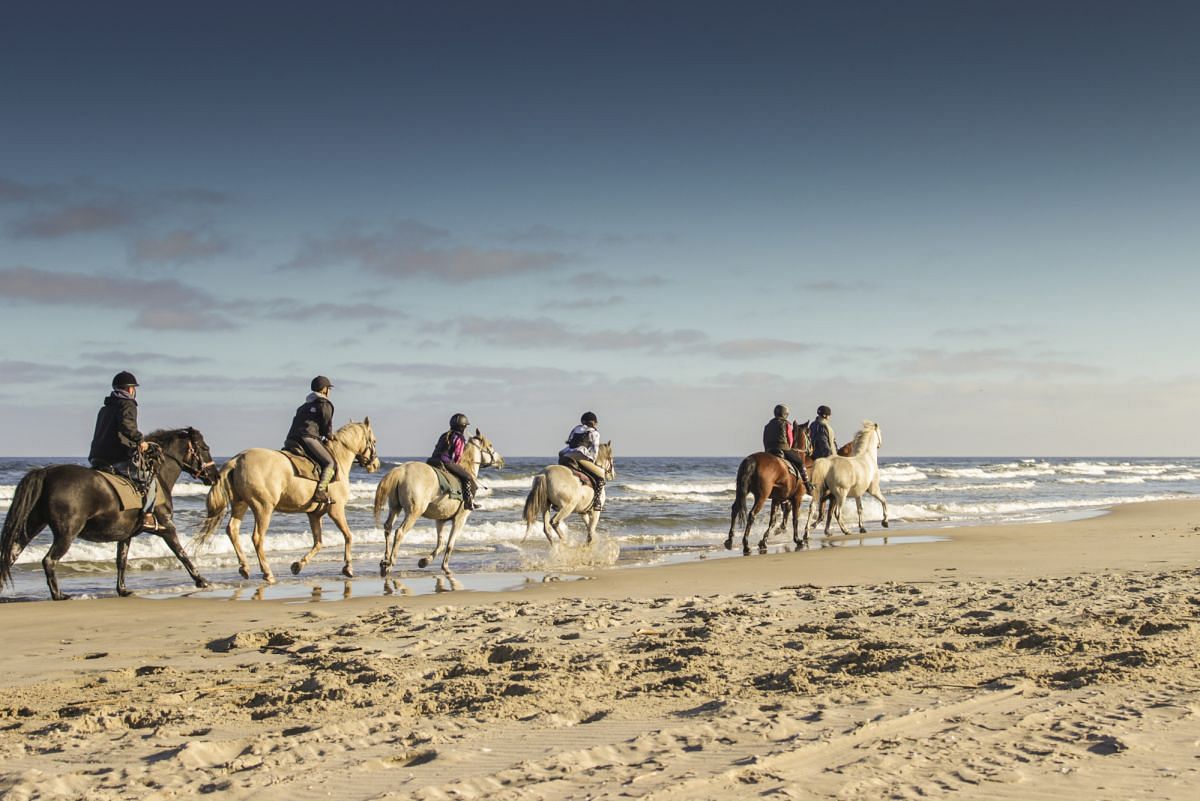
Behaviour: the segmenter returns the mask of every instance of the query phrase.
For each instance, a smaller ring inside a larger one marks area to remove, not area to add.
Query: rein
[[[215,467],[215,462],[211,461],[203,462],[190,437],[188,440],[188,451],[184,459],[196,458],[196,466],[191,465],[169,453],[164,448],[162,451],[163,455],[175,462],[184,471],[188,473],[194,478],[200,479],[204,471],[210,467]]]

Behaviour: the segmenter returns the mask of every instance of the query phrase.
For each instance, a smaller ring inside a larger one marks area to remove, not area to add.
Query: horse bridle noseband
[[[215,462],[211,461],[203,461],[190,436],[188,439],[188,451],[184,459],[190,460],[194,457],[196,461],[196,466],[191,465],[186,462],[175,457],[164,449],[162,450],[162,454],[178,464],[182,470],[186,472],[194,478],[201,479],[204,471],[211,467],[215,467]]]

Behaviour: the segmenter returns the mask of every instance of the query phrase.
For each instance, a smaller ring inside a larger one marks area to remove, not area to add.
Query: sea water
[[[429,569],[418,569],[417,560],[431,551],[436,538],[433,521],[421,520],[401,545],[392,584],[378,577],[384,535],[372,518],[375,485],[385,472],[408,458],[388,458],[373,476],[354,466],[347,516],[353,533],[353,565],[359,580],[345,583],[341,577],[343,538],[330,520],[323,521],[323,550],[296,579],[288,566],[310,547],[312,540],[304,514],[274,515],[266,541],[267,557],[281,584],[262,596],[326,600],[361,594],[432,592],[463,589],[512,589],[537,581],[574,580],[581,570],[724,556],[739,457],[688,458],[648,457],[619,459],[595,545],[586,548],[583,521],[574,515],[567,521],[568,547],[550,548],[537,522],[526,540],[522,509],[533,476],[552,460],[541,458],[509,458],[503,471],[484,470],[479,505],[458,537],[450,577],[439,571],[440,556]],[[1200,458],[890,458],[881,458],[881,489],[889,503],[889,541],[903,541],[905,530],[1001,523],[1048,522],[1086,514],[1113,505],[1200,495]],[[139,594],[161,597],[193,592],[194,587],[161,538],[143,534],[132,541],[127,585]],[[253,518],[248,514],[241,529],[252,579],[241,580],[233,550],[222,528],[196,556],[198,570],[218,588],[205,595],[252,598],[262,585],[250,538]],[[63,591],[81,598],[115,595],[115,545],[77,540],[57,570]],[[0,600],[48,598],[41,562],[51,539],[46,530],[18,558],[11,585],[0,592]],[[184,475],[174,489],[176,522],[188,551],[193,552],[192,534],[203,518],[207,487]],[[58,463],[83,463],[78,459],[0,458],[0,513],[6,513],[18,480],[31,468]],[[866,497],[863,516],[872,537],[861,544],[882,544],[881,507]],[[776,531],[771,540],[773,550],[791,549],[790,534]],[[755,526],[751,544],[755,546],[767,521],[765,511]],[[845,520],[853,532],[856,516],[851,503]]]

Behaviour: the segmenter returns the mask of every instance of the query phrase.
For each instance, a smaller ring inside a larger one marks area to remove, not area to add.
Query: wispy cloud
[[[136,239],[130,244],[129,255],[130,263],[136,265],[181,265],[204,261],[229,252],[232,246],[230,241],[211,232],[194,229],[177,229],[161,236],[149,236]]]
[[[630,329],[576,330],[549,318],[526,319],[509,317],[492,318],[478,317],[466,317],[457,322],[458,331],[468,337],[499,345],[522,347],[564,347],[588,350],[638,350],[655,351],[700,345],[707,342],[708,336],[697,329],[659,329],[642,327]]]
[[[814,349],[812,345],[791,340],[768,338],[748,338],[720,341],[712,344],[712,349],[715,354],[723,358],[736,359],[773,356],[794,355],[808,352]]]
[[[656,287],[665,285],[667,281],[663,277],[656,275],[648,275],[633,277],[627,277],[608,272],[596,271],[589,271],[575,274],[567,278],[565,282],[569,285],[583,289],[590,289],[609,290],[620,287]]]
[[[366,231],[350,226],[324,237],[308,239],[292,258],[279,267],[283,270],[309,270],[348,265],[352,265],[366,272],[393,277],[420,277],[449,282],[464,282],[506,277],[555,270],[570,262],[570,257],[558,251],[487,248],[452,244],[450,232],[418,221],[402,220],[384,230]]]
[[[120,364],[132,364],[153,362],[180,365],[190,365],[206,363],[210,363],[214,360],[210,357],[177,355],[158,352],[109,350],[110,351],[96,351],[81,353],[81,358],[94,362]]]
[[[1060,353],[1052,351],[1041,351],[1028,353],[1007,348],[976,349],[960,351],[927,348],[906,350],[905,356],[889,365],[895,374],[906,376],[947,376],[978,375],[1002,373],[1037,379],[1067,376],[1095,376],[1103,374],[1104,370],[1095,366],[1070,360]]]

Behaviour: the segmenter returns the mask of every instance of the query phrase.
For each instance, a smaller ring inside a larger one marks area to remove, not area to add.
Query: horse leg
[[[551,508],[548,506],[542,515],[543,531],[549,544],[553,547],[554,543],[551,527]]]
[[[845,527],[843,518],[844,512],[844,506],[848,493],[843,490],[837,490],[831,510],[836,511],[836,520],[843,535],[847,535],[850,533]]]
[[[239,573],[243,579],[249,579],[250,575],[245,555],[240,542],[240,527],[243,519],[248,509],[248,505],[241,501],[233,501],[230,517],[226,530],[239,564]]]
[[[310,549],[302,558],[291,565],[291,571],[293,575],[298,575],[308,562],[314,556],[321,550],[322,544],[322,530],[321,519],[324,513],[320,512],[306,512],[310,524],[310,528],[313,538],[313,543]]]
[[[57,601],[66,600],[71,596],[62,593],[59,589],[55,570],[57,563],[67,553],[74,538],[75,534],[62,534],[52,526],[54,534],[54,540],[42,561],[43,567],[52,599]]]
[[[165,529],[158,533],[172,552],[185,568],[197,588],[206,588],[210,586],[209,582],[199,574],[195,566],[187,554],[179,539],[177,530],[172,519],[168,519]]]
[[[799,521],[800,511],[803,505],[805,493],[802,491],[798,493],[798,499],[794,499],[792,513],[793,541],[795,545],[799,546],[803,543],[799,535]],[[807,541],[807,518],[806,516],[805,537],[804,541]],[[810,513],[812,503],[810,501]]]
[[[447,520],[435,520],[436,540],[435,546],[430,556],[421,558],[418,562],[418,567],[423,568],[428,566],[441,550],[443,545],[443,530]]]
[[[563,508],[558,510],[553,516],[550,521],[552,527],[554,531],[558,536],[559,542],[562,543],[566,541],[562,531],[559,525],[575,510],[575,506],[569,504]]]
[[[391,554],[392,546],[392,529],[397,515],[397,511],[392,504],[390,497],[389,499],[389,513],[385,521],[384,528],[384,537],[383,558],[380,563],[380,574],[382,578],[386,578],[393,563]]]
[[[858,520],[859,533],[864,534],[868,532],[863,524],[863,509],[862,496],[860,495],[855,497]]]
[[[777,512],[781,505],[780,501],[772,499],[767,526],[761,539],[758,545],[758,550],[764,553],[767,549],[767,541],[775,525],[775,519]],[[786,522],[787,509],[785,505],[783,515]]]
[[[883,512],[882,527],[888,528],[889,526],[887,502],[882,495],[878,483],[877,479],[867,491],[870,495],[878,500],[882,506]]]
[[[395,531],[393,537],[390,551],[387,556],[388,569],[395,564],[399,545],[403,539],[413,527],[419,518],[412,506],[406,506],[404,509],[405,515],[400,525]]]
[[[118,541],[116,555],[117,583],[116,590],[119,597],[128,597],[134,593],[126,589],[125,578],[130,541],[127,539]]]
[[[747,522],[743,537],[743,555],[750,555],[751,551],[748,542],[751,529],[755,518],[765,504],[768,492],[755,495],[755,500],[747,516]]]
[[[588,526],[588,534],[587,543],[589,546],[593,544],[600,517],[600,512],[593,510],[585,514],[585,520]]]
[[[457,535],[463,527],[470,512],[464,508],[452,519],[450,532],[444,553],[441,567],[444,572],[449,573],[449,561],[455,545]]]
[[[739,510],[739,506],[744,507],[744,501],[740,504],[735,500],[731,510],[731,518],[729,530],[724,545],[725,549],[732,550],[735,533],[735,528]]]
[[[352,558],[351,556],[353,535],[346,519],[344,504],[337,504],[330,508],[329,515],[344,537],[344,562],[342,574],[348,578],[353,578]]]
[[[273,509],[263,505],[252,509],[255,521],[255,525],[252,535],[252,540],[263,578],[269,584],[275,583],[276,579],[268,564],[265,556],[264,545],[265,535],[270,525]]]

